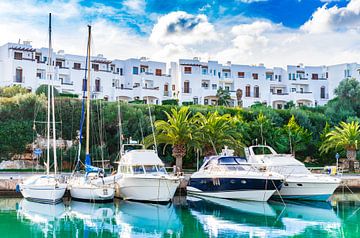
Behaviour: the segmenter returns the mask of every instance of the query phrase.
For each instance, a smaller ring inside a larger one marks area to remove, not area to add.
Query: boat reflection
[[[60,222],[66,215],[65,208],[65,204],[61,203],[55,205],[53,204],[43,204],[29,201],[23,198],[19,203],[17,208],[17,212],[18,220],[24,221],[24,219],[29,220],[32,224],[36,224],[38,227],[44,234],[55,233]]]
[[[271,203],[267,204],[259,203],[250,204],[237,201],[202,198],[190,198],[187,203],[192,214],[203,226],[206,232],[211,236],[220,237],[226,234],[236,234],[253,237],[281,237],[298,235],[302,235],[316,231],[320,234],[325,233],[330,234],[334,237],[341,236],[341,221],[336,215],[331,206],[327,203],[287,203],[285,207],[282,203]],[[260,212],[263,208],[263,213]]]
[[[90,233],[94,233],[99,236],[106,234],[110,234],[118,232],[117,226],[113,223],[113,219],[115,214],[115,205],[112,203],[91,203],[75,201],[71,201],[68,208],[67,215],[68,219],[72,222],[78,234],[79,233],[84,233],[84,238]],[[81,235],[78,237],[82,237]]]
[[[145,237],[160,237],[164,236],[175,235],[179,236],[182,230],[182,224],[180,219],[173,204],[162,205],[162,204],[141,203],[137,202],[129,201],[120,201],[118,204],[119,209],[116,214],[115,217],[116,224],[119,226],[120,231],[119,236],[122,237],[132,237],[136,236]]]

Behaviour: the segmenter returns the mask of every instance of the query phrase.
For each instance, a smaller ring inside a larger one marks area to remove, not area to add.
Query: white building
[[[302,66],[304,65],[289,66],[285,69],[279,67],[267,68],[262,64],[256,66],[231,64],[231,61],[224,65],[216,61],[204,62],[197,58],[191,59],[181,59],[177,62],[172,62],[167,72],[166,63],[162,62],[151,61],[145,58],[121,60],[110,60],[101,55],[91,56],[91,89],[93,98],[101,98],[113,101],[118,100],[128,101],[141,100],[151,104],[161,104],[163,100],[172,99],[178,99],[180,103],[189,103],[207,105],[216,105],[218,100],[216,95],[219,88],[229,91],[231,98],[228,106],[238,106],[248,107],[256,103],[262,103],[280,109],[291,101],[298,106],[305,105],[310,106],[325,105],[334,95],[334,90],[342,79],[352,77],[360,80],[360,65],[356,63],[344,64],[329,66]],[[48,48],[37,49],[32,47],[28,41],[21,44],[9,43],[0,47],[0,86],[20,85],[34,92],[40,85],[49,83],[47,77],[49,69],[54,75],[53,83],[60,92],[81,95],[85,75],[86,57],[77,55],[65,54],[64,51],[52,52],[52,66],[48,67]]]

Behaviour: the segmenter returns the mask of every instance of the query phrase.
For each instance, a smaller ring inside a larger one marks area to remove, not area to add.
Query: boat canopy
[[[119,163],[121,165],[160,165],[164,166],[164,164],[158,156],[156,152],[153,150],[132,150],[123,155]]]
[[[294,156],[290,154],[278,154],[274,149],[269,146],[259,145],[255,146],[251,146],[247,148],[245,148],[245,153],[249,159],[249,162],[254,163],[261,163],[265,164],[269,166],[304,166],[304,165],[301,161],[296,160]]]

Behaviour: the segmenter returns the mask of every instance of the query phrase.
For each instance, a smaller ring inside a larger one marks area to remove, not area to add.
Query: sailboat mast
[[[48,54],[48,58],[47,67],[48,65],[47,78],[48,82],[47,89],[47,154],[46,171],[47,175],[49,175],[50,169],[50,95],[50,81],[51,75],[50,70],[52,62],[51,55],[51,13],[49,13],[49,35]]]
[[[54,83],[55,77],[52,71],[50,71],[51,78],[50,76],[51,82],[51,100],[52,118],[52,124],[53,142],[53,150],[54,168],[54,173],[56,176],[57,170],[57,163],[56,146],[56,135],[55,116],[55,102],[54,87]],[[52,50],[52,41],[51,34],[52,36],[51,21],[51,12],[49,15],[49,45],[50,53]]]
[[[90,62],[91,56],[90,58],[91,52],[90,53],[91,47],[91,27],[92,26],[88,25],[88,46],[87,44],[88,50],[87,48],[88,54],[88,58],[87,63],[88,63],[87,67],[88,69],[87,82],[86,80],[87,85],[87,89],[86,108],[86,165],[90,165],[90,152],[89,148],[90,130],[90,95],[91,97],[90,90]]]
[[[118,124],[119,128],[119,142],[120,148],[119,152],[120,150],[119,156],[121,160],[122,154],[121,152],[122,148],[122,127],[121,116],[120,103],[120,99],[118,99],[118,114],[119,126]]]

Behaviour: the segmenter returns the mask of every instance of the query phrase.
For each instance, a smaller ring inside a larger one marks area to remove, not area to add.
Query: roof
[[[133,151],[126,152],[121,159],[119,164],[138,165],[164,165],[164,164],[158,156],[156,152],[153,150],[131,150]]]

